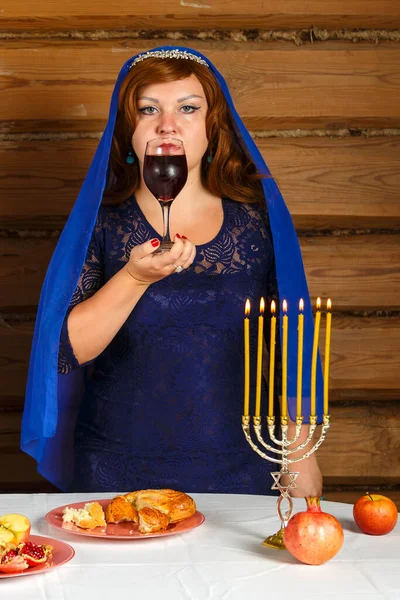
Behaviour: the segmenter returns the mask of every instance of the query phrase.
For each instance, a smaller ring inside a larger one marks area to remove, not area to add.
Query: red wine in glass
[[[144,163],[144,176],[146,185],[155,197],[161,202],[172,202],[174,198],[178,195],[183,188],[186,182],[188,173],[186,159],[185,155],[177,155],[173,156],[163,155],[160,156],[146,155]]]
[[[146,148],[143,171],[143,177],[147,187],[159,202],[163,212],[163,238],[159,248],[156,252],[161,252],[165,250],[170,249],[173,243],[170,238],[169,225],[169,220],[170,208],[173,201],[186,184],[188,173],[187,163],[183,143],[179,140],[171,138],[158,138],[148,142]]]

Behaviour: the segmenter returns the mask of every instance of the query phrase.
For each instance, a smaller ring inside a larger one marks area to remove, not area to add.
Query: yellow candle
[[[248,416],[249,414],[250,383],[250,327],[249,329],[250,302],[247,298],[245,305],[244,333],[244,412],[244,416]]]
[[[275,354],[276,332],[276,315],[275,317],[276,306],[274,300],[271,303],[271,315],[270,338],[270,344],[269,379],[269,393],[268,412],[268,416],[270,417],[274,416],[274,386],[275,364]]]
[[[311,376],[311,416],[316,416],[316,378],[317,362],[318,350],[319,334],[321,315],[320,309],[321,307],[321,300],[318,296],[316,303],[316,307],[317,309],[315,318],[314,329],[314,334],[312,355]]]
[[[283,332],[282,355],[282,398],[281,417],[287,417],[287,362],[288,340],[288,324],[287,307],[287,303],[285,299],[283,302],[283,310],[284,314],[283,319]]]
[[[260,314],[258,320],[258,336],[257,359],[257,366],[256,389],[256,396],[255,415],[256,417],[260,416],[261,402],[261,394],[262,372],[263,348],[263,340],[264,318],[265,303],[264,298],[261,298],[260,305]]]
[[[327,311],[326,332],[325,345],[324,368],[324,415],[328,415],[328,391],[329,387],[328,383],[329,379],[330,353],[331,326],[331,308],[332,306],[330,298],[327,301]]]
[[[296,416],[301,418],[302,414],[302,380],[303,358],[303,345],[304,323],[304,316],[303,312],[304,308],[304,302],[301,298],[299,304],[298,327],[298,354],[297,377],[297,395]]]

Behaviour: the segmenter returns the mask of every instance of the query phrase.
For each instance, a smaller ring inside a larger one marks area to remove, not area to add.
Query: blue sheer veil
[[[134,61],[153,54],[160,56],[189,53],[206,63],[218,82],[229,106],[241,144],[251,157],[259,173],[270,174],[262,156],[235,109],[226,82],[207,57],[192,49],[175,46],[163,46],[132,57],[122,66],[112,94],[108,121],[81,189],[52,257],[42,288],[32,346],[21,435],[21,449],[37,460],[39,472],[60,489],[67,490],[72,479],[72,461],[74,425],[86,377],[85,366],[67,375],[59,375],[57,370],[59,341],[62,324],[81,272],[105,187],[111,146],[118,105],[120,87]],[[290,214],[274,179],[270,177],[262,180],[273,238],[280,300],[287,299],[289,322],[288,349],[288,404],[290,417],[295,420],[297,365],[297,319],[299,298],[305,300],[305,323],[303,377],[303,411],[305,416],[310,414],[310,390],[313,329],[312,311],[299,244]],[[317,414],[319,423],[322,417],[322,375],[320,361],[318,358],[317,381]]]

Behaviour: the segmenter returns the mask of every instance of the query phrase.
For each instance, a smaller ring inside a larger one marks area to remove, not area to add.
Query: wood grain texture
[[[295,226],[299,229],[372,228],[391,228],[400,226],[400,205],[398,197],[398,183],[400,179],[400,138],[349,138],[340,139],[316,138],[255,140],[278,183],[293,217]]]
[[[256,141],[273,175],[277,181],[291,213],[296,229],[375,228],[389,228],[400,227],[400,204],[398,198],[398,182],[400,178],[400,137],[358,138],[347,137],[338,139],[320,138],[289,139],[277,138]],[[0,209],[0,229],[56,229],[62,227],[71,209],[95,152],[98,143],[97,139],[76,139],[68,141],[40,141],[0,142],[0,195],[3,199]]]
[[[390,310],[400,310],[400,244],[398,235],[361,235],[346,237],[337,236],[307,237],[299,238],[312,301],[318,296],[324,298],[331,297],[335,310]],[[41,287],[49,261],[56,244],[56,239],[14,238],[0,238],[0,311],[12,306],[18,313],[18,307],[37,306]]]
[[[37,305],[41,288],[49,262],[57,240],[49,239],[38,239],[0,238],[0,307],[15,306]]]
[[[350,406],[333,406],[331,411],[332,425],[323,444],[318,451],[318,458],[322,473],[337,478],[378,477],[398,484],[400,476],[400,401],[384,403],[371,403],[366,405]]]
[[[330,371],[329,388],[341,392],[341,402],[345,401],[346,392],[361,390],[370,390],[369,405],[373,397],[373,389],[376,393],[375,399],[379,400],[382,389],[393,391],[393,396],[397,396],[396,401],[400,400],[400,380],[398,372],[398,350],[400,346],[400,317],[385,318],[379,317],[336,317],[332,314],[332,329]],[[322,319],[320,346],[322,359],[324,354],[325,327]]]
[[[398,126],[400,122],[400,80],[398,76],[400,60],[400,45],[385,43],[377,45],[362,43],[356,45],[346,42],[328,42],[298,48],[277,43],[207,43],[197,42],[190,45],[206,53],[226,78],[238,110],[247,126],[255,130],[300,127],[339,127]],[[1,131],[33,131],[70,130],[73,122],[75,130],[101,130],[106,121],[112,89],[120,68],[129,57],[152,46],[152,43],[129,41],[66,42],[26,40],[22,42],[3,42],[0,46],[2,102],[0,106]]]
[[[57,491],[57,489],[48,482],[37,472],[35,460],[20,450],[20,435],[19,430],[13,433],[4,433],[0,434],[0,492],[5,492],[18,491],[23,492],[32,490],[41,491]]]
[[[372,493],[378,493],[391,498],[396,505],[399,512],[400,512],[400,490],[396,490],[388,489],[384,486],[379,486],[379,491],[375,492],[374,488],[370,485],[368,481],[363,481],[362,490],[360,486],[355,489],[337,490],[333,489],[328,491],[324,491],[324,500],[331,502],[339,502],[354,505],[355,502],[368,491]],[[322,502],[322,507],[324,506],[324,502]]]
[[[398,235],[362,235],[346,237],[299,238],[311,297],[315,299],[318,295],[324,298],[331,297],[337,310],[347,309],[360,310],[376,309],[383,310],[386,306],[396,310],[400,309],[400,243]]]
[[[155,0],[150,4],[141,0],[137,0],[133,3],[111,3],[107,0],[71,0],[67,3],[51,3],[46,0],[39,0],[35,2],[34,8],[23,0],[3,0],[3,10],[0,21],[1,28],[17,31],[24,30],[54,30],[112,28],[126,29],[145,28],[155,29],[160,28],[176,29],[185,28],[285,28],[318,26],[322,27],[371,28],[376,27],[393,28],[399,26],[400,20],[397,0],[313,0],[308,2],[304,0],[288,0],[278,5],[272,0],[248,0],[245,4],[239,0],[206,0],[173,2],[160,0]]]
[[[333,404],[336,404],[334,392],[341,391],[341,399],[337,402],[342,405],[347,393],[358,391],[361,398],[364,390],[368,390],[370,395],[369,400],[380,400],[381,389],[391,389],[395,398],[400,399],[400,381],[398,375],[398,349],[400,345],[400,317],[387,318],[337,317],[333,314],[331,353],[330,386],[333,398]],[[17,323],[7,327],[0,327],[0,346],[1,350],[0,367],[0,407],[11,412],[21,410],[25,389],[33,329],[33,323]],[[323,358],[324,320],[321,329],[321,354]]]

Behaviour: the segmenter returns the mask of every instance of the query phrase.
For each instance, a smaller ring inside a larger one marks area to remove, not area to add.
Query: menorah
[[[274,482],[271,489],[280,491],[280,495],[277,501],[277,511],[281,526],[278,532],[267,537],[263,544],[276,549],[284,549],[284,530],[293,513],[293,502],[289,491],[297,487],[296,482],[299,472],[289,470],[289,465],[296,463],[309,457],[320,447],[330,426],[330,418],[328,412],[328,388],[331,322],[331,300],[327,301],[327,315],[324,366],[324,410],[322,426],[318,438],[313,439],[317,428],[316,403],[316,378],[319,334],[321,315],[321,301],[318,297],[315,322],[311,368],[311,413],[309,419],[309,430],[306,438],[298,443],[304,424],[304,418],[302,413],[303,339],[304,317],[303,312],[304,302],[300,299],[298,320],[297,403],[294,435],[288,436],[289,422],[287,408],[287,362],[288,328],[287,303],[283,300],[282,353],[282,400],[280,421],[281,439],[277,438],[275,434],[276,421],[273,412],[276,329],[275,302],[271,302],[271,328],[269,374],[269,401],[266,422],[270,443],[266,442],[262,435],[262,418],[260,413],[263,342],[263,324],[264,300],[261,299],[258,323],[258,343],[255,414],[252,418],[253,428],[257,442],[253,440],[251,433],[251,417],[249,413],[250,389],[250,359],[249,326],[250,302],[246,300],[244,330],[245,363],[244,412],[242,419],[242,428],[246,439],[252,449],[264,459],[281,466],[279,470],[271,473]],[[286,478],[286,485],[281,481]]]

